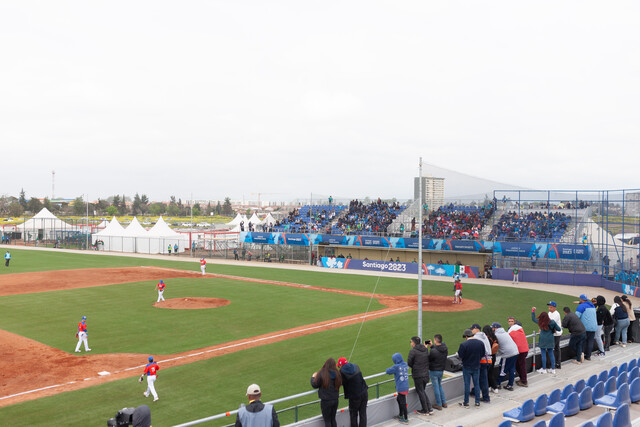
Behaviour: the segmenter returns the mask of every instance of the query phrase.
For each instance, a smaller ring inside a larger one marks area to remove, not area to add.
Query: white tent
[[[172,245],[172,253],[175,253],[175,246],[177,243],[179,252],[184,252],[187,247],[188,249],[189,242],[187,236],[176,232],[172,229],[169,226],[161,216],[154,226],[148,231],[148,235],[150,248],[149,247],[150,253],[168,253],[168,246]]]
[[[252,224],[254,230],[256,230],[258,225],[262,223],[262,222],[255,212],[253,214],[247,223],[245,223],[247,226],[248,229],[248,223]]]
[[[240,223],[240,222],[244,220],[242,215],[238,213],[235,218],[231,221],[226,224],[230,226],[239,225]]]
[[[26,240],[34,240],[38,239],[45,240],[54,240],[60,237],[63,232],[78,231],[78,228],[63,221],[58,218],[47,209],[43,208],[40,212],[22,224],[16,225],[16,231],[25,233]]]
[[[112,219],[104,229],[92,235],[92,243],[95,245],[98,241],[102,242],[99,249],[107,251],[123,251],[123,241],[124,229],[117,220],[115,216]]]
[[[128,252],[149,253],[149,236],[147,231],[141,225],[136,217],[134,217],[129,225],[124,229],[123,238],[123,251]]]
[[[263,221],[263,224],[273,225],[274,224],[277,222],[273,216],[272,217],[271,213],[268,213],[268,214]]]

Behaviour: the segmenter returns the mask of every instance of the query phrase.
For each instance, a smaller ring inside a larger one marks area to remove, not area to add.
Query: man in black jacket
[[[564,307],[563,309],[565,316],[562,322],[562,327],[568,329],[570,333],[569,347],[577,354],[574,363],[581,364],[584,359],[584,356],[582,350],[586,337],[586,330],[581,320],[576,314],[572,313],[569,307]]]
[[[426,385],[428,381],[429,363],[428,349],[423,345],[420,337],[413,336],[410,343],[412,347],[408,356],[407,364],[412,370],[412,375],[414,382],[416,391],[422,407],[422,410],[415,411],[419,414],[426,415],[432,415],[434,412],[432,408],[431,403],[426,393]]]
[[[344,397],[349,400],[350,423],[351,427],[367,427],[367,415],[366,411],[368,402],[368,387],[357,364],[349,363],[346,358],[342,357],[338,359],[338,365],[342,379],[342,384],[344,391]],[[358,416],[360,421],[358,424]]]
[[[424,343],[430,346],[429,359],[429,375],[432,385],[435,397],[435,404],[432,408],[439,410],[443,408],[447,408],[446,398],[441,383],[448,356],[448,349],[445,343],[442,342],[442,336],[439,334],[434,335],[433,344],[429,340]]]

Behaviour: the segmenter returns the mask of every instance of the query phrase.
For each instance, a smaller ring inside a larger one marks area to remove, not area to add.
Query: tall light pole
[[[417,336],[422,339],[422,268],[422,227],[423,221],[422,217],[423,213],[423,190],[422,167],[422,157],[420,157],[419,162],[419,201],[418,230],[418,317]]]
[[[86,247],[87,251],[89,248],[88,241],[89,236],[88,229],[89,231],[88,222],[88,205],[89,207],[88,198],[88,194],[86,194],[86,231],[85,229],[86,237]]]

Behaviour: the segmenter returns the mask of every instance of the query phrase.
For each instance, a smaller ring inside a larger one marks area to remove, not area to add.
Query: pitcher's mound
[[[158,308],[181,309],[206,309],[224,306],[230,304],[229,300],[217,298],[193,297],[188,297],[184,298],[178,298],[168,299],[159,303],[154,303],[153,306]]]

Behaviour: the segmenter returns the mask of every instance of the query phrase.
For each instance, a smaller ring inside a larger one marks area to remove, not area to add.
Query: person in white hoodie
[[[481,359],[480,366],[479,383],[482,394],[482,401],[486,403],[490,403],[489,385],[488,378],[488,370],[491,369],[492,356],[491,351],[491,345],[487,337],[482,330],[481,326],[476,323],[471,326],[470,328],[474,335],[473,339],[479,340],[484,343],[485,351],[485,356]]]
[[[507,386],[503,387],[507,390],[513,391],[513,386],[515,379],[515,366],[518,355],[519,354],[517,346],[513,340],[500,324],[495,321],[491,326],[498,340],[499,346],[497,357],[500,357],[500,373],[498,379],[498,388],[502,388],[501,384],[505,377],[508,376],[508,381]]]

